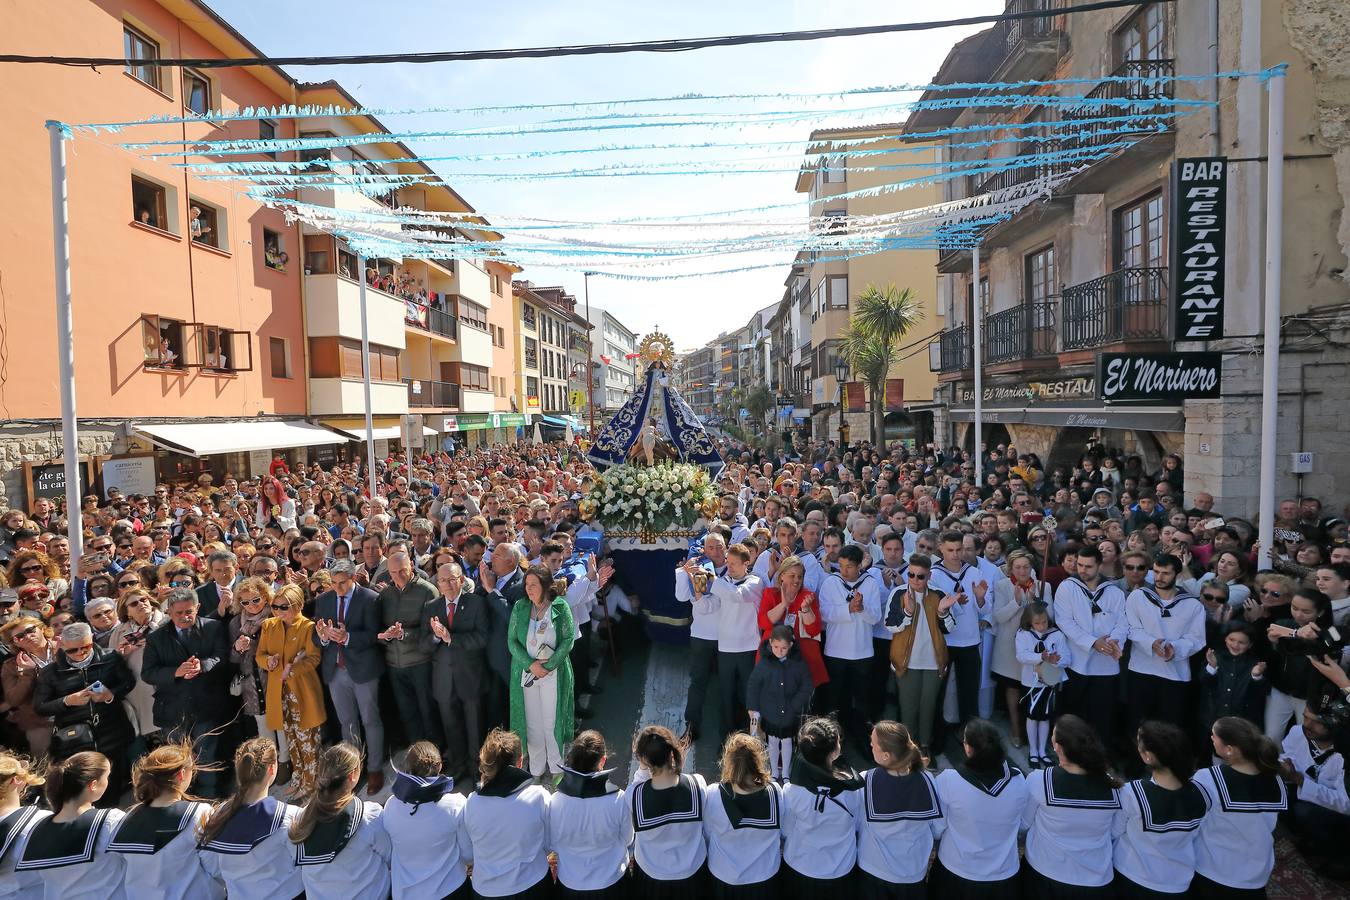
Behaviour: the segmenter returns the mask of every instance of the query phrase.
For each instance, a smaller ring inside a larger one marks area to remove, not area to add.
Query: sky
[[[633,41],[869,25],[997,13],[1002,0],[948,0],[944,3],[776,0],[687,0],[679,4],[593,0],[572,4],[519,0],[480,4],[408,0],[374,5],[337,0],[324,5],[238,0],[208,0],[208,4],[269,56],[410,52]],[[922,32],[664,53],[454,63],[295,67],[289,71],[302,81],[336,80],[366,106],[408,108],[569,102],[706,93],[825,92],[882,84],[926,83],[956,41],[980,29],[969,27]],[[795,193],[795,176],[788,172],[729,175],[491,181],[448,177],[465,163],[432,164],[475,209],[485,214],[606,222],[637,216],[684,215],[705,211],[798,203],[805,219],[805,195]],[[767,255],[701,263],[703,270],[751,264],[768,267],[723,275],[696,275],[699,264],[685,263],[668,271],[688,277],[652,282],[589,278],[590,299],[640,335],[659,327],[682,349],[699,346],[723,331],[743,326],[756,310],[780,301],[792,253],[777,250]],[[640,143],[805,139],[812,128],[832,123],[825,118],[773,127],[690,127],[658,135],[625,133],[605,141]],[[574,135],[536,136],[418,143],[411,148],[420,154],[519,152],[596,144],[596,138]],[[446,115],[380,117],[391,131],[523,123],[563,114],[533,113],[465,121]],[[541,285],[562,284],[582,301],[586,282],[581,272],[534,266],[517,276]],[[571,169],[581,165],[573,156],[494,165],[495,172]],[[696,225],[654,239],[699,236]],[[778,160],[762,165],[793,169],[800,161]],[[885,101],[871,97],[844,105],[871,106]],[[877,118],[896,121],[902,113]]]

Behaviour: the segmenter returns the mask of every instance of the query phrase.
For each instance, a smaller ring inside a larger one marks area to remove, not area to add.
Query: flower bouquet
[[[717,492],[705,469],[695,464],[665,462],[652,467],[621,465],[610,468],[602,474],[592,494],[594,515],[609,532],[640,532],[648,534],[692,529],[700,517],[711,518],[716,512]]]

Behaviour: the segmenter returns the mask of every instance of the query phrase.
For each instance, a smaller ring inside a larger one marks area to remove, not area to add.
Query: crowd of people
[[[775,454],[728,444],[718,510],[673,576],[690,624],[684,734],[651,725],[620,741],[641,767],[626,787],[604,765],[614,751],[597,731],[580,731],[596,641],[637,642],[642,599],[609,560],[602,527],[580,517],[596,476],[575,446],[499,445],[380,462],[374,497],[359,464],[291,470],[280,457],[265,477],[157,485],[154,494],[83,499],[83,553],[72,559],[63,511],[48,499],[0,515],[0,677],[3,681],[0,769],[0,896],[117,896],[141,887],[171,896],[531,896],[549,894],[775,896],[854,888],[868,897],[1061,896],[1245,896],[1263,891],[1272,871],[1277,818],[1315,865],[1340,878],[1350,805],[1343,774],[1350,691],[1341,633],[1350,618],[1350,548],[1344,523],[1311,498],[1280,503],[1270,569],[1255,571],[1254,525],[1215,510],[1212,496],[1186,493],[1179,457],[1146,474],[1140,458],[1090,444],[1076,466],[1047,471],[1035,454],[982,447],[982,485],[969,451],[818,443]],[[722,755],[716,783],[681,767],[689,744],[714,727]],[[1003,735],[1030,760],[1026,773],[1010,760]],[[391,798],[375,803],[396,750]]]

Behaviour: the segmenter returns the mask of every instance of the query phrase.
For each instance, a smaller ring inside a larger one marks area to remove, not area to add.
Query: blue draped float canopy
[[[649,366],[639,387],[619,411],[600,429],[588,453],[588,459],[599,469],[626,463],[650,416],[660,416],[659,428],[677,452],[682,461],[703,466],[715,477],[724,464],[715,442],[693,410],[669,381],[669,373],[659,362]],[[659,410],[650,409],[658,385],[663,396]]]

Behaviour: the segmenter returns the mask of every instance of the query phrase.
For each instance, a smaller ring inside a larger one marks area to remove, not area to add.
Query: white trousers
[[[1264,723],[1266,735],[1277,743],[1281,743],[1288,729],[1290,717],[1295,718],[1295,724],[1301,723],[1306,705],[1306,700],[1295,698],[1277,689],[1271,688],[1266,702]]]
[[[278,746],[278,763],[289,763],[289,757],[286,739],[283,730],[273,730],[268,728],[265,715],[256,715],[255,720],[259,737],[270,738]]]
[[[772,778],[776,780],[786,779],[790,772],[793,750],[793,740],[789,738],[782,738],[767,736],[767,747]]]
[[[526,721],[528,766],[532,775],[538,777],[544,774],[546,764],[554,774],[561,774],[562,757],[555,730],[557,711],[558,676],[552,673],[545,678],[536,680],[532,685],[522,689]]]

